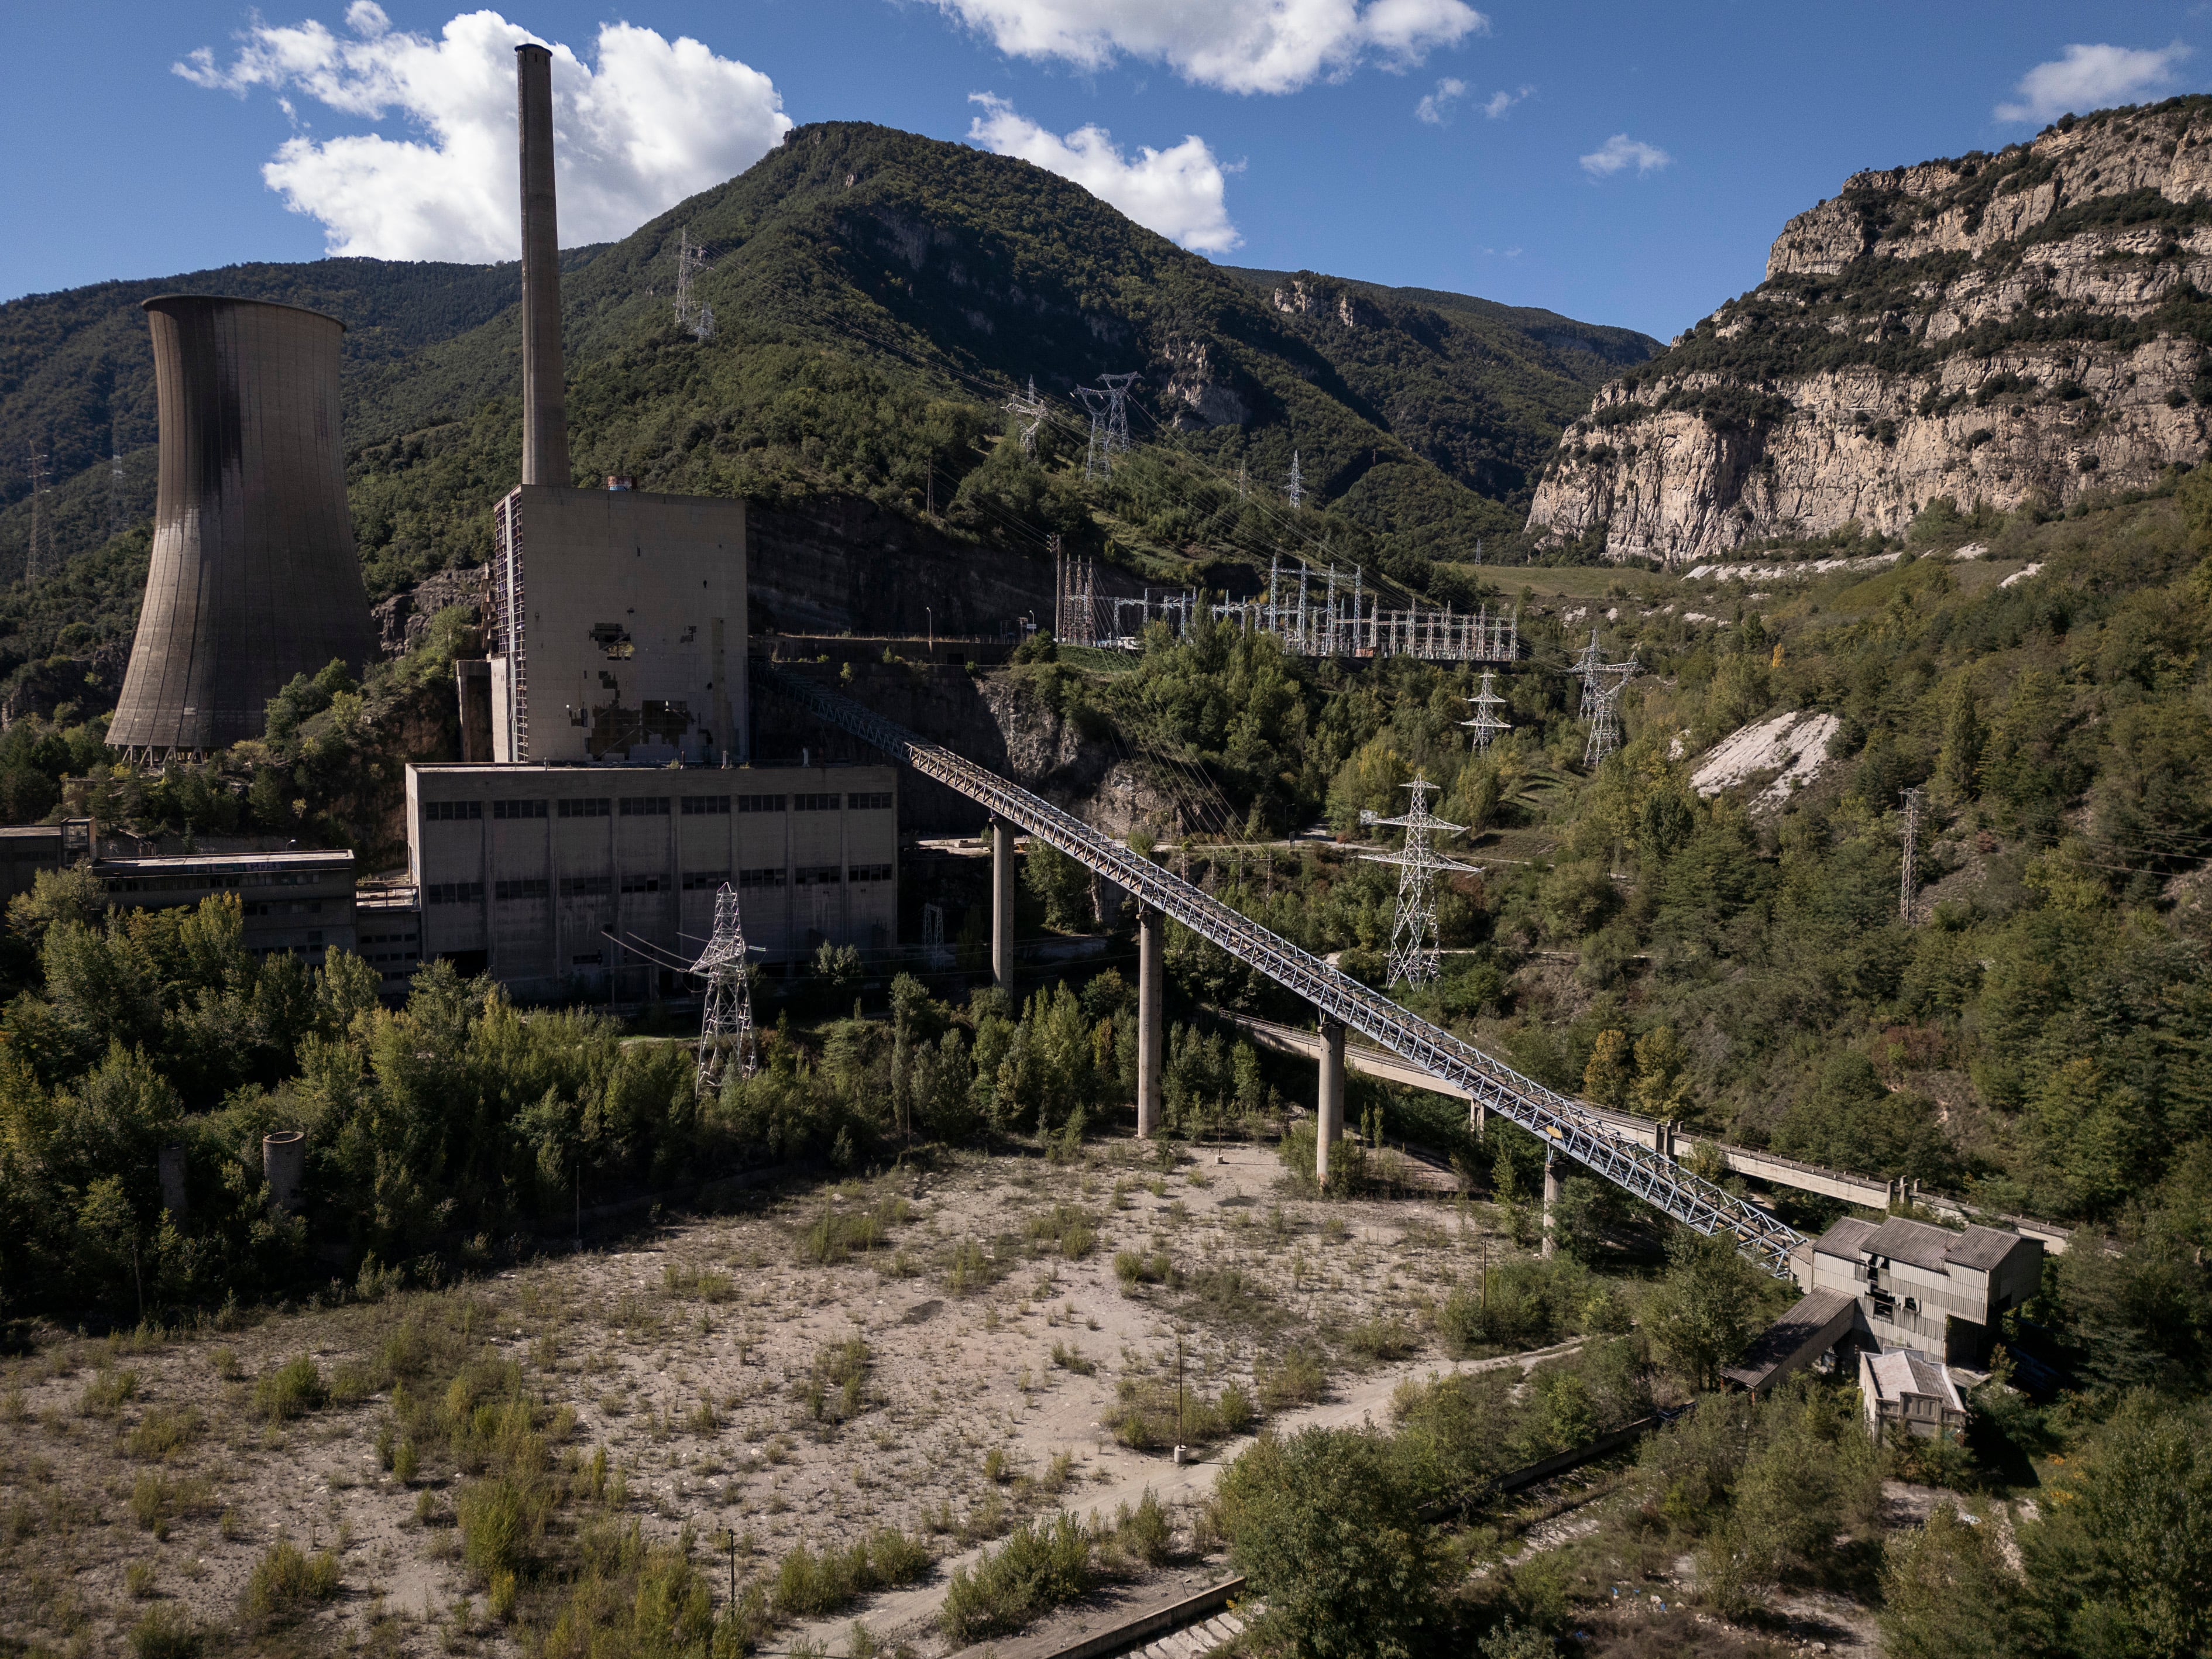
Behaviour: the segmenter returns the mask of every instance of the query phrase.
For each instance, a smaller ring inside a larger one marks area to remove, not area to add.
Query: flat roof
[[[697,778],[720,773],[736,775],[819,771],[868,768],[890,769],[898,764],[887,757],[880,760],[757,763],[728,766],[710,763],[678,766],[665,763],[582,763],[563,762],[487,763],[408,763],[407,771],[428,775],[482,775],[504,777],[642,777],[658,775],[672,777]]]
[[[93,866],[95,875],[127,874],[208,875],[325,868],[334,871],[351,866],[356,856],[349,848],[252,854],[161,855],[97,860]]]
[[[58,824],[33,824],[35,825],[0,826],[0,840],[50,840],[60,838],[64,832],[64,826]]]

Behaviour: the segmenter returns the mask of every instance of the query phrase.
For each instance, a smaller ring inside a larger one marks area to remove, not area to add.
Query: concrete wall
[[[96,860],[92,867],[111,906],[120,909],[195,907],[210,896],[236,895],[242,909],[241,943],[256,956],[289,952],[319,966],[329,950],[356,950],[356,862],[349,850],[246,854],[194,854]]]
[[[693,961],[712,931],[715,892],[726,880],[738,888],[747,942],[768,962],[809,957],[822,942],[882,950],[896,943],[896,775],[889,764],[799,768],[410,767],[407,805],[411,872],[421,890],[423,956],[453,957],[469,971],[487,971],[524,999],[550,1000],[611,994],[630,998],[677,987],[659,973],[672,961]]]
[[[605,762],[711,763],[748,757],[746,503],[734,500],[548,486],[520,486],[498,507],[492,673],[505,681],[504,697],[495,690],[494,759],[500,761]]]

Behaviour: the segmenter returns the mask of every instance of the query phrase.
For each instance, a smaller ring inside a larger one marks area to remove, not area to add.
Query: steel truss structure
[[[757,1048],[744,971],[748,948],[743,937],[738,895],[726,881],[717,890],[713,935],[691,971],[708,979],[694,1086],[702,1097],[719,1091],[727,1065],[734,1061],[738,1077],[750,1079],[757,1070]]]
[[[1316,573],[1301,562],[1293,579],[1282,571],[1279,554],[1272,562],[1265,596],[1212,604],[1212,617],[1249,631],[1273,634],[1292,653],[1318,657],[1410,656],[1430,661],[1510,662],[1518,657],[1517,608],[1492,614],[1485,605],[1474,613],[1455,613],[1451,607],[1382,610],[1364,584],[1364,568],[1356,566],[1346,578],[1333,564]],[[1310,591],[1310,579],[1320,590]]]
[[[1544,1139],[1549,1147],[1700,1233],[1729,1239],[1739,1251],[1778,1279],[1790,1277],[1791,1251],[1805,1240],[1784,1223],[1646,1146],[1622,1139],[1580,1103],[1558,1094],[1419,1018],[1071,815],[989,771],[825,689],[756,658],[750,668],[757,685],[986,807],[991,813],[1067,855],[1310,1003],[1323,1019],[1334,1019],[1471,1096],[1475,1102]]]
[[[1437,851],[1431,842],[1435,835],[1463,833],[1467,827],[1448,823],[1428,812],[1428,795],[1437,787],[1418,773],[1415,780],[1403,787],[1413,793],[1413,805],[1404,816],[1390,819],[1363,809],[1359,819],[1364,825],[1403,829],[1403,847],[1395,854],[1363,854],[1363,860],[1400,866],[1401,873],[1386,977],[1389,985],[1431,983],[1437,978],[1440,968],[1433,878],[1439,872],[1480,873],[1478,867],[1455,860]]]

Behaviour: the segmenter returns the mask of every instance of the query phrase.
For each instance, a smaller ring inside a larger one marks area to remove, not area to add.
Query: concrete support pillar
[[[1560,1192],[1561,1172],[1555,1150],[1547,1147],[1545,1164],[1542,1223],[1542,1255],[1550,1258],[1555,1251],[1555,1208]]]
[[[1015,991],[1014,935],[1015,899],[1015,826],[994,817],[991,823],[992,869],[991,963],[994,983],[1012,999]]]
[[[292,1129],[269,1133],[264,1137],[264,1167],[271,1206],[287,1212],[295,1212],[301,1207],[305,1171],[305,1133]]]
[[[1320,1022],[1322,1042],[1318,1074],[1316,1176],[1324,1186],[1329,1178],[1333,1146],[1342,1138],[1344,1129],[1346,1029],[1341,1023],[1323,1015]]]
[[[1158,1128],[1162,1103],[1164,1030],[1164,917],[1159,909],[1139,902],[1138,912],[1139,973],[1139,1023],[1137,1052],[1137,1109],[1139,1137],[1149,1139]]]
[[[188,1205],[185,1149],[182,1142],[170,1142],[162,1146],[158,1152],[158,1172],[164,1207],[180,1227],[188,1219]]]
[[[1470,1120],[1471,1128],[1478,1139],[1486,1136],[1487,1104],[1486,1100],[1478,1096],[1471,1102]]]

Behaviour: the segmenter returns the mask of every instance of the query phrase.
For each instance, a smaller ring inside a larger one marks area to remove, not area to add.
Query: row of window
[[[802,886],[892,881],[896,867],[889,863],[862,865],[799,866],[789,873],[793,885]],[[552,897],[551,884],[545,877],[497,880],[493,885],[495,900],[501,902],[541,901]],[[482,882],[428,884],[424,890],[425,902],[434,904],[481,903],[485,890]],[[602,875],[562,878],[558,887],[562,898],[611,896],[617,886],[612,878]],[[781,888],[786,884],[787,871],[779,866],[739,870],[736,884],[742,889]],[[618,887],[623,895],[658,894],[677,886],[666,876],[656,875],[623,875]],[[679,881],[682,891],[715,890],[731,880],[729,871],[685,872]]]
[[[830,811],[846,807],[859,811],[889,811],[895,802],[892,792],[867,792],[735,796],[735,810],[740,813]],[[564,799],[557,803],[559,818],[670,816],[671,797],[620,798]],[[482,801],[426,801],[423,812],[427,822],[480,821],[483,815]],[[493,801],[491,816],[496,821],[546,818],[548,803],[542,799]],[[726,815],[732,811],[732,797],[726,795],[680,797],[683,816]]]

